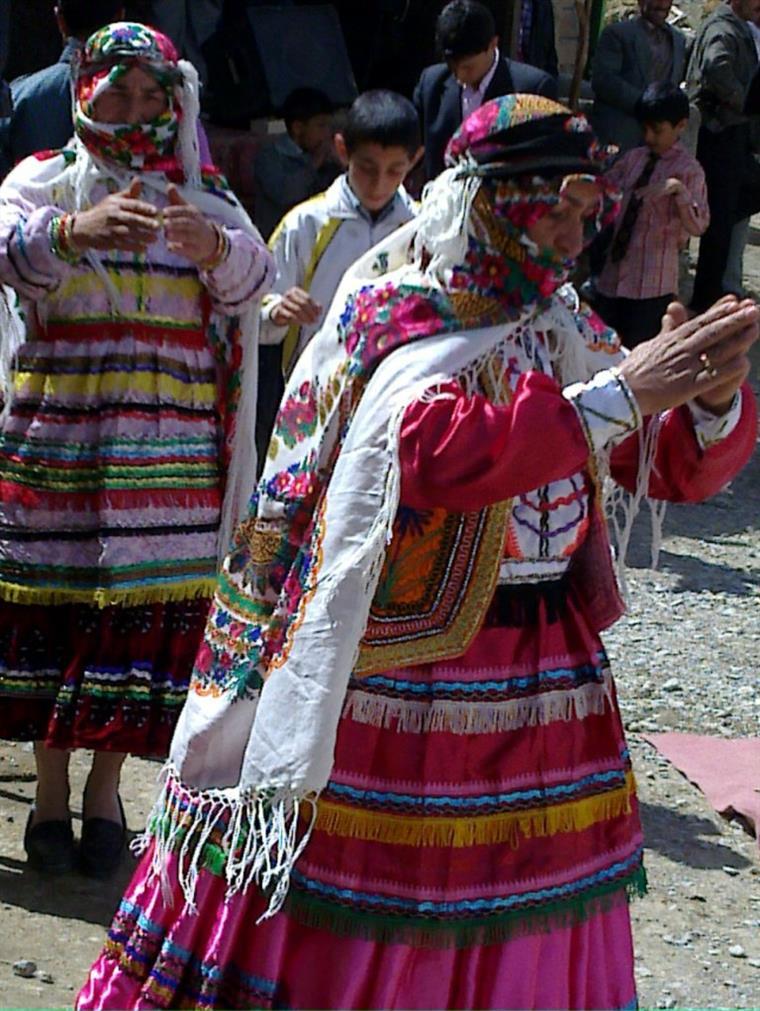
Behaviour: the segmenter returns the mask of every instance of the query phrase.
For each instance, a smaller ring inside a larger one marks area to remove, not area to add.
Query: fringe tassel
[[[197,70],[189,61],[182,59],[177,62],[182,75],[181,100],[183,114],[179,126],[178,147],[186,184],[196,189],[201,188],[200,148],[198,138],[198,129],[200,110],[200,84]]]
[[[529,698],[490,703],[439,701],[429,703],[391,698],[360,690],[353,690],[349,692],[343,715],[358,723],[389,730],[393,724],[398,732],[416,734],[434,732],[446,732],[459,735],[476,734],[490,734],[514,731],[527,726],[543,726],[554,722],[586,719],[590,715],[602,715],[608,702],[612,706],[612,689],[610,676],[606,674],[603,684],[593,683],[573,689],[553,692]]]
[[[608,478],[604,478],[604,512],[612,527],[616,552],[616,573],[624,598],[628,597],[625,569],[625,563],[634,523],[639,513],[642,500],[646,498],[649,504],[651,524],[651,556],[653,569],[657,566],[662,539],[662,532],[667,502],[648,499],[648,490],[657,450],[657,446],[663,418],[659,415],[653,417],[643,437],[639,437],[639,456],[636,488],[632,495]]]
[[[25,328],[16,305],[18,300],[14,291],[6,286],[0,285],[0,426],[6,422],[10,414],[14,392],[16,365],[19,351],[25,340]]]
[[[283,907],[289,888],[291,871],[308,842],[316,822],[316,798],[312,795],[298,796],[289,790],[264,788],[244,793],[235,788],[226,789],[190,790],[182,785],[176,769],[167,764],[160,775],[161,789],[145,833],[133,841],[131,848],[136,855],[142,855],[153,840],[152,872],[160,881],[164,902],[171,906],[172,896],[167,867],[170,855],[176,856],[178,882],[191,912],[197,912],[196,897],[198,878],[202,868],[226,878],[228,896],[245,891],[255,883],[267,896],[270,902],[257,923],[276,914]]]
[[[81,590],[62,588],[39,588],[23,586],[6,582],[0,582],[0,599],[10,603],[21,604],[57,605],[61,604],[82,603],[103,608],[116,605],[139,606],[144,604],[176,602],[211,597],[216,587],[216,580],[211,578],[186,581],[173,586],[154,585],[134,588],[99,590]]]
[[[331,932],[340,936],[389,944],[401,944],[437,950],[501,943],[523,936],[573,927],[647,893],[646,871],[640,864],[633,873],[585,892],[580,896],[546,905],[457,922],[454,918],[437,920],[377,914],[364,910],[347,908],[331,902],[315,898],[299,888],[292,889],[285,908],[288,916],[306,926]]]
[[[417,223],[414,246],[414,260],[419,263],[426,254],[432,256],[424,274],[434,285],[440,286],[447,271],[464,262],[468,247],[472,206],[481,185],[481,179],[472,175],[463,179],[461,166],[445,169],[438,177],[426,185],[423,194],[420,211],[416,219]]]
[[[457,848],[506,843],[516,850],[522,839],[583,831],[598,823],[631,813],[631,798],[635,791],[634,773],[628,772],[624,786],[603,794],[531,811],[514,811],[485,816],[449,817],[417,817],[354,809],[322,799],[319,804],[316,821],[317,829],[328,834],[365,841],[401,845]]]

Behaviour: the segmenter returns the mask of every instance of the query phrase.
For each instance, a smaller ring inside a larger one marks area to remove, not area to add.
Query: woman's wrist
[[[230,241],[228,236],[226,230],[215,222],[213,222],[212,227],[216,235],[216,244],[212,253],[197,264],[199,270],[205,273],[210,273],[222,264],[228,257],[230,250]]]
[[[716,417],[721,417],[729,413],[736,401],[736,392],[728,399],[724,399],[714,403],[706,401],[704,397],[696,397],[693,402],[702,410]]]

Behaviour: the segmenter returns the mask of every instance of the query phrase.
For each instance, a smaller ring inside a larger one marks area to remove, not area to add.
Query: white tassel
[[[179,98],[183,113],[179,128],[178,145],[179,159],[183,167],[186,185],[196,189],[201,187],[201,178],[200,150],[197,126],[199,122],[200,106],[200,85],[197,70],[188,60],[178,60],[178,67],[182,75],[181,94]]]
[[[0,413],[0,425],[7,421],[11,409],[14,391],[14,378],[19,351],[25,339],[25,328],[18,311],[15,307],[16,297],[12,289],[1,286],[0,291],[0,399],[2,406]]]
[[[177,881],[190,912],[197,912],[196,894],[205,850],[212,836],[227,821],[220,845],[226,856],[224,871],[228,896],[245,891],[254,884],[269,895],[267,907],[257,922],[271,917],[280,910],[286,898],[293,868],[309,841],[316,822],[316,796],[300,796],[287,789],[275,790],[263,788],[243,795],[237,790],[191,790],[181,785],[176,768],[167,764],[160,774],[161,790],[150,819],[155,825],[131,844],[132,851],[139,856],[153,843],[151,871],[159,880],[165,904],[170,905],[173,899],[168,870],[170,856],[176,855]],[[311,809],[308,822],[303,829],[300,816],[305,804]]]
[[[462,177],[462,166],[447,169],[425,187],[420,212],[416,219],[415,260],[423,263],[424,255],[432,253],[432,258],[424,271],[426,276],[433,284],[441,285],[446,271],[464,263],[468,247],[472,206],[481,185],[481,179],[475,176]]]
[[[591,683],[574,689],[551,692],[525,699],[510,700],[502,703],[478,703],[440,700],[429,703],[395,699],[376,695],[357,689],[349,692],[343,715],[358,723],[388,730],[395,721],[397,732],[413,734],[444,732],[462,736],[512,732],[528,726],[545,726],[555,722],[567,722],[574,719],[582,720],[591,715],[600,715],[611,702],[611,681],[609,673],[605,671],[604,681]]]
[[[614,546],[616,550],[616,574],[624,599],[628,602],[628,591],[625,573],[625,564],[634,523],[640,511],[642,500],[648,497],[648,489],[653,470],[659,436],[663,419],[659,414],[652,418],[645,434],[639,440],[639,456],[636,486],[632,495],[607,476],[604,480],[605,513],[612,527]],[[648,499],[650,509],[652,566],[656,568],[662,539],[662,531],[667,503]]]

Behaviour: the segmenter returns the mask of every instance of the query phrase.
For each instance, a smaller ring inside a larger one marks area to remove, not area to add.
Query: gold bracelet
[[[62,234],[63,242],[68,254],[72,256],[78,255],[78,251],[73,236],[73,231],[77,213],[65,214],[62,230]]]
[[[50,225],[50,236],[52,250],[59,258],[72,265],[79,263],[82,254],[76,248],[73,241],[73,227],[75,215],[66,213],[52,217]]]
[[[230,241],[225,229],[224,229],[213,221],[212,226],[216,233],[216,245],[214,250],[210,257],[198,264],[199,270],[205,273],[210,273],[223,263],[229,254],[230,250]]]

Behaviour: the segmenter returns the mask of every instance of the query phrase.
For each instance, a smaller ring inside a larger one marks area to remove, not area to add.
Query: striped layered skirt
[[[199,301],[186,298],[182,300],[186,321],[153,318],[50,320],[40,337],[23,345],[18,361],[13,409],[0,434],[0,738],[43,740],[57,748],[80,747],[164,755],[184,699],[214,585],[221,488],[216,364],[201,323]],[[197,296],[198,278],[161,277],[155,270],[146,289],[182,284]]]
[[[182,840],[177,837],[163,885],[151,872],[149,851],[138,868],[110,928],[106,944],[79,997],[78,1009],[137,1008],[622,1008],[636,1005],[628,899],[643,889],[642,844],[632,772],[606,656],[581,607],[564,583],[535,592],[535,607],[522,607],[523,590],[500,589],[485,626],[462,658],[352,680],[343,710],[331,779],[318,802],[315,830],[295,869],[285,907],[272,918],[259,921],[268,901],[254,888],[228,896],[217,834],[208,836],[193,908],[176,880]],[[188,823],[204,819],[203,811],[187,809]]]

